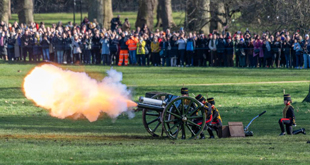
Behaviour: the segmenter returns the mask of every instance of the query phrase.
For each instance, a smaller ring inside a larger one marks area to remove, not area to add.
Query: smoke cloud
[[[130,100],[131,94],[129,90],[127,90],[127,86],[121,83],[123,74],[112,69],[107,72],[107,76],[100,82],[90,77],[84,72],[75,72],[68,70],[64,70],[51,64],[44,64],[44,65],[36,67],[25,77],[23,86],[25,95],[27,98],[34,101],[36,105],[44,108],[50,110],[50,115],[62,119],[70,117],[76,119],[86,117],[91,122],[96,121],[102,112],[105,113],[112,118],[115,118],[124,112],[129,113],[129,116],[133,117],[129,109],[136,106],[136,103]]]

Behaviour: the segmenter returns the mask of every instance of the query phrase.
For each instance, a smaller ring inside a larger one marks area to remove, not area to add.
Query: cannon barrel
[[[138,109],[148,109],[158,111],[163,111],[165,106],[166,106],[166,102],[161,100],[153,99],[144,97],[140,97],[139,100],[138,107],[137,105]]]

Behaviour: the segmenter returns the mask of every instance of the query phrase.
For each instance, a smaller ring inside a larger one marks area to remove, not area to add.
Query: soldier
[[[217,135],[220,139],[222,136],[222,120],[220,114],[218,110],[215,106],[215,103],[214,98],[208,98],[207,100],[210,105],[211,103],[212,114],[213,120],[212,118],[211,126],[207,127],[209,128],[207,129],[210,136],[210,139],[214,138],[214,135],[212,131],[215,130],[217,134]]]
[[[207,116],[206,123],[209,127],[210,126],[213,118],[212,115],[211,105],[207,102],[206,103],[206,99],[200,94],[195,97],[195,98],[200,102],[204,104],[205,112]],[[200,134],[200,138],[202,139],[205,139],[205,136],[203,132]],[[198,125],[202,125],[202,122],[198,120],[194,122],[198,124]]]
[[[189,88],[183,88],[185,87],[181,88],[181,95],[184,96],[188,97],[189,96],[188,89]]]
[[[295,120],[294,108],[291,104],[292,102],[290,94],[285,94],[284,97],[284,104],[286,105],[284,109],[283,110],[283,118],[279,119],[279,123],[281,130],[281,134],[278,136],[282,136],[286,134],[284,130],[284,123],[286,126],[286,130],[288,135],[297,134],[301,133],[306,134],[304,128],[301,129],[293,132],[292,129],[292,125],[296,125]]]

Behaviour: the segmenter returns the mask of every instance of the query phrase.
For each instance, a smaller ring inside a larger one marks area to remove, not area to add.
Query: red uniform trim
[[[291,118],[281,118],[280,121],[281,122],[284,120],[291,120]]]
[[[211,122],[211,124],[218,124],[219,122],[219,120],[215,121],[217,122]]]
[[[210,115],[210,119],[205,122],[208,123],[212,121],[212,115]],[[203,124],[201,123],[203,122],[200,122],[196,124],[200,125]]]

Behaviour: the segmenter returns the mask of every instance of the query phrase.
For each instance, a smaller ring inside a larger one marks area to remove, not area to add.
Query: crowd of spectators
[[[239,31],[234,33],[227,31],[226,27],[220,32],[215,30],[209,34],[193,32],[185,32],[183,28],[173,33],[169,28],[165,31],[156,30],[151,32],[146,24],[131,31],[131,26],[127,18],[122,23],[119,16],[111,20],[111,29],[101,28],[95,18],[91,23],[86,16],[80,26],[69,21],[66,25],[59,22],[49,27],[45,26],[44,22],[39,23],[32,23],[28,25],[16,23],[10,24],[1,21],[0,28],[0,55],[3,60],[10,61],[52,61],[61,64],[80,64],[113,65],[125,66],[129,65],[150,66],[161,66],[182,67],[201,66],[224,67],[249,67],[254,68],[258,67],[277,68],[283,67],[300,69],[305,68],[310,68],[310,46],[309,33],[303,36],[296,32],[290,33],[289,31],[283,30],[272,34],[268,32],[261,32],[261,34],[252,34],[248,29],[244,32]]]

